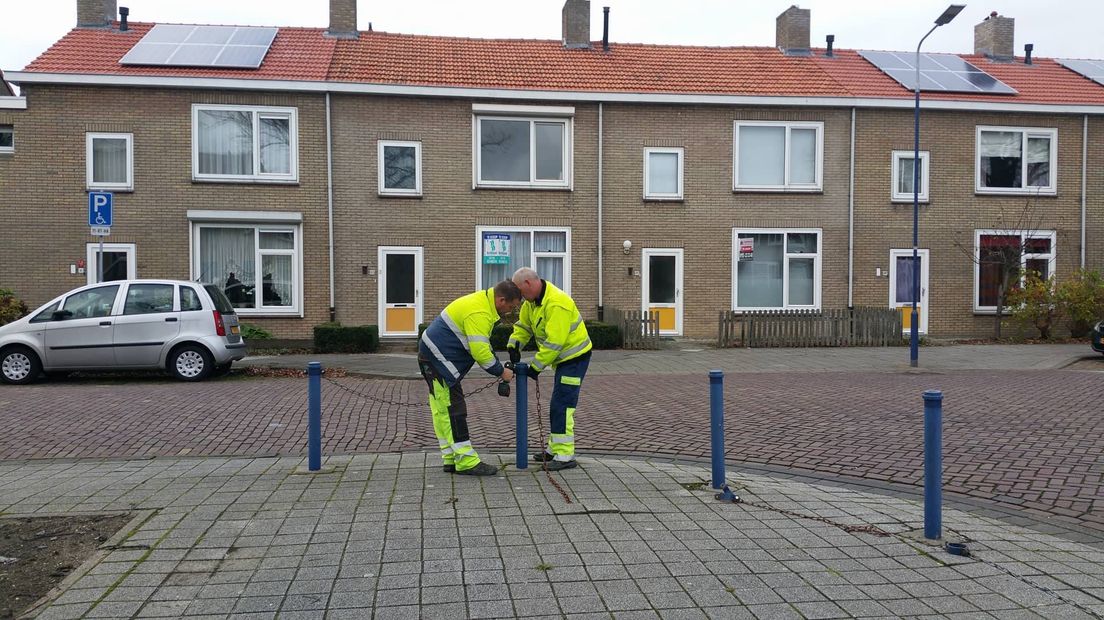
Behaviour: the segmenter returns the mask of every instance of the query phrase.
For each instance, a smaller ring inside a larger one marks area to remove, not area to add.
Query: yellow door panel
[[[911,305],[898,307],[902,317],[902,326],[904,330],[911,330],[911,313],[912,309]],[[923,311],[922,306],[918,304],[917,308],[918,318]]]
[[[648,312],[658,315],[659,329],[662,331],[672,331],[676,330],[676,309],[668,307],[650,307]]]
[[[415,308],[386,308],[386,332],[390,333],[397,332],[415,332]]]

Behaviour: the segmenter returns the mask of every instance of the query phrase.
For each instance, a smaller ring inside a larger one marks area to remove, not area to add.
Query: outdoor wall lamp
[[[632,246],[632,242],[629,240],[625,240],[622,245],[623,251],[624,254],[628,255],[630,252]]]

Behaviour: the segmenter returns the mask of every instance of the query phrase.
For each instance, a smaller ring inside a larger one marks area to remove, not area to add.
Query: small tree
[[[1104,315],[1104,278],[1099,271],[1077,269],[1069,279],[1057,284],[1057,302],[1063,315],[1067,318],[1071,337],[1080,338],[1088,334],[1094,321]]]
[[[0,326],[16,320],[24,316],[29,312],[28,308],[24,302],[16,297],[12,290],[0,288]]]
[[[1061,312],[1057,299],[1054,277],[1044,279],[1037,271],[1028,271],[1024,276],[1022,285],[1013,287],[1007,294],[1007,302],[1012,309],[1011,314],[1014,319],[1021,324],[1034,326],[1039,332],[1042,339],[1046,340],[1050,338],[1051,330],[1060,318]]]

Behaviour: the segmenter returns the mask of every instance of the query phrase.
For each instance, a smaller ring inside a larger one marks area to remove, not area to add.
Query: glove
[[[515,365],[520,362],[521,358],[520,352],[518,348],[514,347],[508,347],[508,353],[510,362]]]
[[[528,366],[527,373],[528,377],[534,380],[538,379],[540,372],[533,366]]]

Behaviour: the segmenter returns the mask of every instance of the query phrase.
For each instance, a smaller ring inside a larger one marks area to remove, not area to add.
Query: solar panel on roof
[[[959,92],[993,94],[1016,94],[1017,91],[970,63],[957,56],[949,54],[920,54],[920,76],[919,88],[923,91]],[[915,55],[903,52],[859,51],[860,55],[909,90],[914,90],[916,86],[916,72]]]
[[[1056,62],[1077,73],[1104,86],[1104,61],[1098,60],[1056,59]]]
[[[221,68],[259,68],[277,33],[277,28],[218,26],[156,25],[120,60],[120,64],[141,65],[212,67]]]

